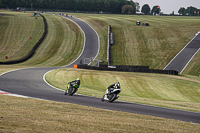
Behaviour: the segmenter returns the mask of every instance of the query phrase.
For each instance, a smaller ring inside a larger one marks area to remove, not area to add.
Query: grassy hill
[[[40,66],[63,66],[68,64],[74,61],[80,54],[82,50],[84,43],[83,33],[81,31],[78,27],[77,25],[65,18],[60,17],[55,15],[52,15],[44,14],[47,20],[48,26],[48,33],[46,38],[36,52],[36,54],[31,59],[26,62],[19,64],[19,65]]]
[[[101,43],[101,47],[100,58],[106,59],[106,53],[105,55],[107,40],[107,28],[109,24],[113,27],[114,41],[114,45],[112,48],[112,64],[117,65],[142,65],[149,66],[153,69],[163,69],[180,50],[194,37],[195,33],[199,31],[200,17],[166,16],[150,16],[140,15],[142,16],[134,15],[120,15],[82,14],[73,14],[73,16],[84,20],[90,24],[98,33],[100,37]],[[191,62],[183,73],[183,74],[200,75],[200,61],[198,60],[200,56],[198,53]],[[140,21],[143,22],[143,20],[151,25],[149,27],[141,26],[136,26],[136,21]]]
[[[44,66],[61,66],[66,65],[75,60],[80,54],[84,45],[84,41],[83,34],[76,24],[64,18],[58,17],[60,16],[44,14],[45,18],[47,19],[48,29],[48,33],[46,38],[38,49],[33,57],[27,61],[23,63],[17,64],[17,66],[26,66],[30,67],[35,66],[39,67]],[[29,13],[21,13],[5,12],[6,15],[1,17],[0,18],[2,20],[0,26],[2,27],[0,37],[1,35],[0,45],[1,49],[0,56],[0,60],[5,61],[5,56],[8,56],[8,60],[13,59],[19,58],[23,55],[27,53],[35,44],[43,34],[44,25],[41,16],[35,21],[35,17],[31,17]],[[30,41],[30,37],[34,34],[34,35]]]
[[[157,74],[134,73],[120,72],[93,71],[89,70],[73,69],[61,69],[52,71],[46,75],[46,80],[52,85],[60,89],[65,90],[68,82],[73,80],[77,78],[81,78],[81,84],[80,88],[77,93],[97,97],[101,97],[104,95],[105,91],[109,85],[116,82],[120,82],[122,91],[120,94],[119,100],[144,104],[153,105],[164,107],[180,109],[184,110],[200,112],[200,78],[192,79],[192,78],[176,76]]]
[[[33,47],[42,35],[44,31],[44,25],[42,17],[38,16],[36,20],[34,16],[29,16],[33,14],[31,13],[18,13],[8,12],[10,13],[5,12],[3,16],[0,17],[0,61],[5,61],[5,56],[9,57],[8,58],[7,60],[19,59],[21,57],[27,54]]]
[[[199,124],[190,123],[154,117],[114,111],[110,111],[65,103],[19,98],[0,95],[0,103],[1,107],[0,114],[0,127],[0,132],[96,132],[178,132],[199,132]],[[199,17],[176,17],[144,16],[113,15],[81,14],[71,14],[74,16],[82,19],[89,23],[98,33],[100,37],[101,45],[99,57],[106,60],[107,30],[107,26],[112,24],[115,42],[113,49],[113,64],[142,65],[148,65],[152,68],[157,68],[162,69],[189,41],[198,30],[199,21]],[[99,97],[103,96],[105,90],[108,85],[114,82],[119,81],[122,87],[122,92],[119,100],[141,103],[193,111],[200,112],[200,103],[199,99],[200,95],[200,78],[196,76],[190,76],[199,74],[199,58],[200,54],[198,53],[183,73],[192,75],[171,76],[164,75],[136,73],[106,72],[91,71],[76,69],[64,69],[53,71],[46,76],[47,81],[58,88],[65,89],[68,81],[74,80],[77,76],[81,78],[81,87],[78,91],[78,93]],[[33,58],[26,62],[14,65],[0,65],[0,74],[10,70],[28,67],[59,66],[65,65],[71,62],[78,56],[82,49],[83,43],[83,35],[76,25],[72,22],[58,16],[45,14],[49,28],[47,37],[37,51]],[[22,47],[27,38],[35,31],[36,22],[32,23],[33,18],[28,14],[9,12],[7,16],[0,17],[0,38],[0,50],[7,53],[17,53],[17,50],[10,52],[8,47],[18,45],[17,47]],[[19,26],[25,26],[24,29],[13,28],[9,30],[10,20],[14,20],[20,15],[24,20],[25,24]],[[17,35],[14,31],[22,30],[19,35],[23,34],[23,38],[17,37],[21,43],[16,43],[11,39],[6,39],[9,34]],[[135,23],[138,20],[142,21],[144,20],[152,25],[149,27],[136,26]],[[34,26],[29,30],[28,25]],[[12,41],[8,43],[1,43],[7,41]],[[13,29],[13,33],[8,32]],[[3,53],[0,57],[5,56]],[[25,19],[30,18],[30,21]]]

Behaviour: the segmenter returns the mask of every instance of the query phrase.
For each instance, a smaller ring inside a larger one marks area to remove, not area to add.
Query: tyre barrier
[[[91,66],[83,64],[85,65],[80,64],[82,65],[76,65],[76,68],[83,69],[95,70],[108,71],[114,71],[129,72],[133,72],[148,73],[164,74],[174,75],[178,75],[178,71],[174,70],[165,70],[153,69],[149,69],[149,66],[136,66],[120,65],[111,65],[113,66],[105,65],[99,65],[99,67]]]
[[[15,64],[23,62],[31,58],[34,54],[36,50],[40,45],[45,38],[47,34],[48,30],[48,27],[46,19],[43,15],[39,14],[43,19],[44,25],[44,32],[42,36],[32,49],[30,52],[29,52],[24,56],[19,59],[13,60],[2,62],[0,62],[1,65],[11,64]]]

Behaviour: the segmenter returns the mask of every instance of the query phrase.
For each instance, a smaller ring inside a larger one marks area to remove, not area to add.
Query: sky
[[[153,6],[157,6],[156,5],[160,6],[161,10],[161,12],[166,13],[164,14],[168,14],[172,13],[173,10],[175,14],[178,14],[178,9],[179,11],[180,7],[182,7],[186,8],[190,6],[197,7],[195,8],[200,9],[200,0],[133,0],[134,2],[138,2],[140,6],[140,12],[141,10],[141,9],[144,4],[148,4],[152,10]]]

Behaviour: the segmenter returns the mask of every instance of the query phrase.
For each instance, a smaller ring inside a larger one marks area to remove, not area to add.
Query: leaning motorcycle
[[[73,83],[68,83],[67,89],[65,91],[65,95],[67,95],[67,94],[71,96],[77,91],[79,86],[77,85],[79,84]]]
[[[116,88],[111,88],[110,92],[109,94],[108,88],[105,93],[106,94],[102,97],[101,101],[103,102],[104,101],[112,102],[119,98],[119,96],[116,96],[121,92],[121,88],[119,87],[114,87]]]

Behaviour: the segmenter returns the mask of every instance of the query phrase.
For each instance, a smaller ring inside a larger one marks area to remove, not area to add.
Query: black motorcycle
[[[106,100],[106,101],[111,102],[112,102],[119,98],[119,96],[117,96],[121,91],[120,85],[118,84],[117,86],[116,84],[114,88],[110,88],[110,93],[108,89],[106,90],[105,94],[102,98],[101,100],[102,102]]]
[[[67,94],[71,96],[75,93],[76,93],[80,85],[80,79],[79,78],[76,80],[68,83],[67,89],[65,91],[65,95],[67,95]]]

